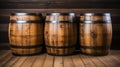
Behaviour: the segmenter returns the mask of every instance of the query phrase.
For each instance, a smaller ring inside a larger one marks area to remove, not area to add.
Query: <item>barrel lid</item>
[[[79,23],[87,23],[85,24],[94,23],[111,23],[111,20],[106,20],[108,21],[82,21]]]
[[[14,16],[15,15],[21,16],[28,15],[37,15],[42,16],[42,14],[40,13],[14,13],[10,14]]]
[[[47,13],[47,15],[57,16],[62,15],[64,15],[75,16],[75,13]]]
[[[94,16],[92,15],[97,16],[110,16],[110,13],[84,13],[79,15],[88,16]]]

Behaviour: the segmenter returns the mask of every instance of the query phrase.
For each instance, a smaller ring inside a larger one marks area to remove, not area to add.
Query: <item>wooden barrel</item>
[[[98,14],[90,13],[84,13],[86,14],[81,14],[80,19],[80,28],[79,26],[80,32],[79,30],[80,38],[79,36],[80,40],[80,46],[81,46],[80,48],[82,53],[90,55],[107,55],[109,52],[111,43],[112,35],[112,27],[111,22],[110,13],[96,13]]]
[[[40,16],[41,18],[42,14],[32,13],[12,13],[10,17],[10,21],[40,21],[41,20]]]
[[[13,55],[25,56],[34,55],[41,53],[42,49],[43,41],[43,33],[44,35],[43,27],[42,18],[41,14],[29,13],[13,13],[13,15],[12,13],[10,17],[9,30],[9,39],[11,48]]]
[[[47,53],[50,55],[55,55],[60,56],[61,54],[61,56],[65,55],[69,55],[74,54],[72,53],[76,50],[75,49],[77,38],[77,28],[75,20],[75,14],[73,13],[49,13],[48,15],[47,13],[45,25],[44,36],[46,46],[47,50]]]

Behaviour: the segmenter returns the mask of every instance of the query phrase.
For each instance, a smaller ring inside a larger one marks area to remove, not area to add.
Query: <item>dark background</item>
[[[0,49],[8,49],[8,42],[9,44],[8,35],[8,29],[9,17],[11,13],[16,12],[21,12],[34,13],[38,12],[36,13],[41,13],[45,16],[46,13],[57,12],[63,13],[64,12],[73,12],[77,14],[78,17],[80,13],[90,12],[99,13],[103,13],[107,12],[111,13],[112,22],[113,30],[113,36],[111,48],[112,49],[120,50],[120,0],[0,0]]]

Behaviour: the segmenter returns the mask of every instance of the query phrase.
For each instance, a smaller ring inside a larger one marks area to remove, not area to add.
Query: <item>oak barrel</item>
[[[43,35],[44,33],[42,20],[42,16],[41,14],[31,13],[12,13],[10,17],[9,30],[9,39],[11,48],[13,55],[25,56],[29,56],[38,54],[42,52],[43,40]]]
[[[72,53],[76,50],[75,49],[77,38],[77,28],[75,20],[75,14],[73,13],[48,13],[46,17],[45,24],[44,37],[47,50],[47,53],[50,55],[55,55],[59,56],[68,55],[74,54]]]
[[[85,14],[81,14],[80,17],[80,28],[79,26],[80,32],[79,30],[80,37],[79,35],[80,41],[79,40],[80,44],[80,47],[81,51],[83,54],[94,55],[99,55],[97,56],[102,55],[107,55],[109,53],[112,37],[112,29],[111,18],[110,13],[83,13]]]

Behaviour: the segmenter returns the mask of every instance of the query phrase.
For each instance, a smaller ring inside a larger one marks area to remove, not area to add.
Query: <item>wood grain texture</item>
[[[66,56],[63,57],[64,59],[63,63],[64,61],[64,67],[75,67],[75,65],[74,64],[71,56],[67,56],[65,57]],[[68,63],[68,61],[69,61],[69,62]]]
[[[94,63],[96,67],[106,67],[106,65],[97,58],[92,56],[89,56],[89,59]]]
[[[85,67],[84,63],[80,56],[79,55],[76,55],[72,56],[72,59],[75,67]]]
[[[88,56],[80,55],[81,58],[83,62],[85,67],[96,67],[96,65],[92,62]]]
[[[44,33],[45,43],[47,48],[47,52],[50,54],[57,55],[65,55],[72,54],[74,52],[77,40],[77,27],[76,22],[72,19],[74,19],[74,16],[70,15],[64,15],[60,14],[60,16],[52,16],[51,14],[51,17],[49,16],[46,17],[46,20]],[[55,22],[53,21],[59,21],[57,22],[53,23]]]
[[[109,67],[108,66],[110,65],[110,67],[114,67],[114,63],[112,64],[111,60],[109,58],[105,57],[98,57],[99,60],[105,64],[105,66]],[[108,61],[109,61],[109,62],[108,63]],[[107,63],[106,64],[106,62],[107,62]]]
[[[14,55],[9,61],[5,63],[4,67],[11,67],[20,57],[15,57]],[[9,62],[10,61],[10,62]]]
[[[40,17],[38,16],[34,17],[36,16],[31,16],[27,15],[29,16],[10,16],[10,20],[27,20],[31,21],[40,20]]]
[[[32,15],[25,15],[23,16],[19,15],[13,16],[14,15],[10,16],[10,20],[11,20],[9,24],[8,35],[9,35],[9,39],[11,47],[12,52],[15,54],[21,55],[34,54],[42,52],[43,38],[43,23],[40,22],[40,20],[42,20],[39,16],[35,15],[34,16]],[[23,23],[19,23],[18,21],[26,21],[28,22]],[[39,20],[39,23],[38,23],[35,21]],[[33,23],[29,22],[29,21],[33,21]],[[13,22],[13,21],[17,21],[18,22]],[[35,47],[36,46],[38,47]]]
[[[64,65],[63,61],[64,61],[62,56],[58,57],[60,56],[55,56],[54,65],[54,67],[64,67]]]
[[[76,37],[77,37],[76,33],[75,29],[76,31],[76,24],[62,23],[56,24],[50,23],[46,23],[45,32],[45,41],[46,45],[51,46],[64,47],[75,46],[76,44],[76,40],[77,42]],[[49,54],[50,53],[55,53],[56,55],[56,53],[60,54],[64,54],[65,53],[66,54],[70,52],[71,54],[71,50],[73,52],[75,48],[74,47],[72,48],[54,48],[50,47],[52,48],[47,48]],[[74,31],[72,32],[70,34],[70,31]],[[56,27],[57,25],[57,28],[52,28],[55,27]],[[62,25],[63,28],[61,28]],[[52,42],[53,40],[54,42],[55,43]],[[51,51],[54,50],[56,51]],[[69,24],[69,28],[68,26]],[[47,32],[49,33],[46,33]],[[57,51],[59,52],[56,52]]]
[[[35,56],[30,56],[30,58],[29,56],[21,66],[22,67],[31,67],[33,64],[36,58],[36,56],[34,57]]]
[[[0,2],[44,2],[49,1],[47,0],[22,0],[18,1],[14,0],[1,0]],[[109,2],[107,1],[114,2],[115,1],[116,3],[116,1],[120,2],[117,0],[97,0],[97,2]],[[89,0],[91,1],[85,0],[79,0],[82,2],[96,2],[96,0]],[[67,0],[64,2],[80,2],[77,0],[73,0],[75,1],[71,0]],[[55,0],[49,0],[51,2],[53,1],[57,1]],[[65,0],[61,0],[59,1],[63,1]]]
[[[97,55],[105,55],[109,53],[110,45],[111,45],[112,35],[112,29],[111,18],[110,13],[84,13],[86,14],[81,14],[80,19],[80,24],[79,31],[80,35],[79,33],[80,37],[79,35],[80,41],[79,41],[81,45],[80,49],[81,47],[81,51],[82,53]]]
[[[80,14],[80,20],[81,22],[88,21],[94,21],[92,22],[96,21],[94,22],[100,21],[104,22],[104,20],[107,24],[107,22],[111,22],[111,14],[109,13],[82,13],[84,14]]]
[[[38,24],[32,23],[22,24],[10,23],[9,28],[9,32],[10,42],[11,46],[30,46],[28,47],[32,46],[43,45],[43,24]],[[31,53],[29,54],[38,53],[42,51],[42,46],[40,47],[28,49],[26,48],[27,49],[18,48],[20,49],[16,48],[12,48],[13,53],[20,54],[24,54]],[[18,34],[16,34],[17,31]]]
[[[12,63],[12,67],[20,67],[24,62],[25,60],[26,62],[27,57],[20,57],[13,65]]]
[[[50,56],[45,53],[45,54],[34,56],[28,56],[30,57],[26,56],[22,57],[14,56],[12,55],[10,50],[5,50],[1,51],[0,49],[0,53],[2,53],[2,55],[0,55],[0,66],[3,67],[27,67],[25,66],[34,67],[49,67],[47,66],[52,67],[57,67],[55,66],[60,67],[112,67],[116,66],[114,67],[119,67],[120,63],[119,59],[120,55],[120,51],[118,50],[119,51],[113,50],[111,50],[109,55],[107,56],[96,56],[98,57],[92,56],[88,56],[79,54],[70,56]]]
[[[0,62],[0,67],[3,67],[12,57],[11,51],[8,51],[2,54],[5,56],[1,57]]]
[[[55,58],[56,57],[47,55],[43,64],[43,67],[53,67],[54,66],[54,62],[53,64]]]
[[[0,50],[1,54],[0,52],[0,62],[2,59],[3,58],[9,54],[11,52],[8,51]]]
[[[111,45],[112,33],[112,27],[110,23],[100,24],[98,23],[94,24],[80,23],[80,29],[79,34],[80,32],[80,38],[79,36],[80,40],[81,41],[79,41],[81,45],[81,49],[83,53],[89,54],[93,55],[91,54],[96,55],[101,55],[108,54],[109,50],[110,49],[106,47],[111,47],[109,46]],[[102,46],[103,46],[107,48],[102,48]],[[91,47],[93,48],[88,48]]]
[[[36,58],[33,64],[31,65],[34,67],[42,67],[46,58],[47,54],[43,54],[40,56],[36,56]]]
[[[32,8],[36,9],[41,8],[47,9],[48,8],[58,8],[56,9],[60,8],[64,9],[62,8],[119,8],[119,1],[115,0],[117,1],[112,0],[108,1],[104,0],[106,1],[102,0],[96,0],[98,1],[94,0],[89,0],[91,1],[87,0],[79,0],[81,1],[76,0],[72,1],[74,0],[68,0],[66,1],[62,0],[58,1],[54,0],[43,0],[45,1],[41,0],[39,1],[37,0],[33,1],[35,0],[29,1],[28,0],[22,1],[9,0],[7,1],[1,1],[0,4],[0,8],[5,9],[12,9],[16,8],[21,9],[28,9]],[[90,4],[92,5],[87,5]],[[34,4],[36,5],[33,5]],[[7,7],[8,6],[10,7]]]
[[[64,9],[54,9],[56,8],[50,9],[34,9],[30,8],[32,9],[2,9],[0,10],[1,14],[0,15],[3,16],[3,15],[6,16],[10,16],[11,13],[26,12],[29,13],[44,13],[42,14],[51,13],[59,12],[62,13],[68,13],[72,12],[78,14],[79,15],[81,13],[85,13],[89,12],[92,13],[90,12],[97,13],[104,13],[108,12],[111,13],[112,16],[119,16],[120,15],[119,10],[120,12],[120,9],[115,8],[111,9],[110,8],[108,9],[101,8],[103,9],[91,8],[87,9],[81,8],[83,9],[76,9],[78,8],[74,9],[76,8],[66,9],[68,8]]]

